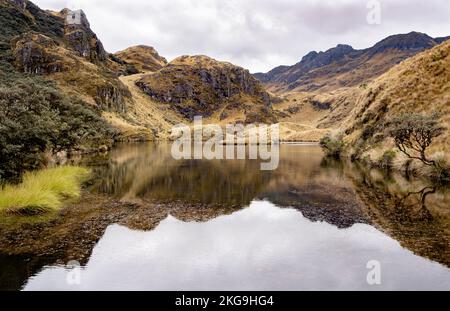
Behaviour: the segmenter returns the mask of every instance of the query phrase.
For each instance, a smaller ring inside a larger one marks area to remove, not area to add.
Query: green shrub
[[[110,126],[101,118],[100,114],[94,111],[80,100],[64,96],[49,82],[44,81],[37,77],[27,77],[21,76],[16,73],[10,73],[1,77],[0,92],[0,183],[8,179],[18,178],[24,171],[29,171],[41,167],[44,163],[43,153],[47,151],[54,153],[63,150],[69,150],[81,146],[93,147],[103,145],[110,145],[114,134]]]
[[[340,157],[343,151],[345,144],[343,140],[343,138],[341,134],[334,135],[330,134],[325,135],[320,141],[320,145],[324,151],[326,155],[326,156],[338,158]]]
[[[437,165],[432,166],[430,174],[431,178],[437,181],[445,183],[449,183],[450,181],[450,166],[445,159],[444,156],[439,156],[441,157],[438,157],[434,160],[436,164]]]

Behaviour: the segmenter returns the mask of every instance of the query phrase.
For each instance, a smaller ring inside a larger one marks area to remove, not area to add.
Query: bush
[[[37,77],[22,77],[13,73],[1,77],[0,96],[0,183],[8,179],[17,179],[25,171],[29,171],[41,167],[44,163],[44,152],[56,153],[62,150],[69,150],[81,146],[93,147],[103,145],[110,145],[114,134],[111,128],[101,117],[98,113],[89,108],[82,101],[64,96],[49,82],[44,81]]]
[[[331,157],[338,158],[340,157],[343,151],[345,144],[343,140],[343,136],[340,134],[335,135],[329,134],[325,135],[320,141],[320,145],[324,151],[326,155],[327,156]]]
[[[70,166],[47,169],[35,172],[25,173],[22,184],[16,185],[6,185],[0,192],[0,212],[35,214],[47,211],[56,210],[60,208],[65,200],[79,197],[81,193],[81,183],[85,181],[89,175],[89,170],[83,168]]]

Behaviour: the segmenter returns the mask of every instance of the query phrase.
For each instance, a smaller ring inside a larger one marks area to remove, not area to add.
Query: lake
[[[326,159],[317,145],[281,145],[280,165],[276,171],[261,171],[259,160],[173,160],[168,144],[122,144],[106,155],[81,158],[81,163],[92,168],[94,176],[83,201],[73,206],[87,206],[81,211],[76,210],[59,215],[48,224],[27,224],[27,233],[39,230],[34,243],[45,240],[55,251],[30,250],[27,255],[0,255],[2,288],[30,290],[450,290],[450,197],[448,189],[437,187],[422,179],[409,180],[399,175],[369,169],[345,162]],[[66,235],[65,239],[54,242],[51,238],[56,232]]]

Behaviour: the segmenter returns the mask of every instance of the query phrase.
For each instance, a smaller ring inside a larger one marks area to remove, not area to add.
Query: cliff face
[[[92,62],[104,62],[108,59],[108,55],[104,49],[103,45],[96,35],[91,29],[87,18],[85,14],[82,10],[72,11],[68,9],[64,9],[59,14],[65,21],[64,36],[71,48],[75,50],[78,54]]]
[[[68,69],[65,67],[61,57],[57,54],[58,44],[55,40],[41,34],[33,32],[28,32],[21,36],[15,38],[12,42],[12,51],[15,58],[15,65],[18,70],[24,73],[42,75],[65,71]]]
[[[186,118],[192,120],[194,116],[213,117],[223,120],[234,114],[241,114],[240,122],[274,122],[275,118],[272,112],[270,96],[256,79],[246,70],[228,63],[220,62],[205,56],[183,56],[173,61],[156,73],[143,76],[137,83],[138,87],[155,100],[170,104]]]
[[[282,66],[264,74],[259,73],[254,75],[267,85],[270,90],[275,92],[304,91],[308,92],[331,91],[343,87],[351,87],[360,85],[371,81],[402,61],[423,51],[431,48],[446,40],[443,38],[434,39],[425,34],[414,32],[411,33],[391,36],[381,41],[374,46],[364,50],[355,50],[349,45],[340,45],[325,52],[312,52],[307,55],[298,63],[292,66]]]

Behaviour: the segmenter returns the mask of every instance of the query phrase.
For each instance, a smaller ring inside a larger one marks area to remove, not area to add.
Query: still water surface
[[[180,207],[168,209],[166,215],[154,226],[145,226],[146,218],[141,216],[137,225],[109,224],[93,248],[87,261],[79,268],[72,269],[56,264],[47,264],[25,279],[22,289],[27,290],[342,290],[410,290],[421,289],[450,290],[449,197],[447,189],[435,187],[423,180],[407,180],[402,177],[325,159],[319,147],[311,145],[282,145],[280,165],[276,171],[261,171],[258,161],[243,160],[229,161],[212,160],[178,161],[171,159],[169,145],[132,144],[120,146],[104,157],[85,158],[83,163],[92,167],[96,175],[89,191],[125,202],[136,202]],[[375,260],[380,263],[380,285],[369,285],[367,262]],[[80,282],[66,282],[75,273]]]
[[[223,216],[204,223],[185,223],[169,215],[154,231],[145,232],[133,230],[117,225],[111,225],[95,248],[87,265],[80,272],[80,285],[68,285],[66,279],[69,271],[62,267],[47,267],[27,283],[24,290],[40,290],[44,289],[59,290],[193,290],[343,290],[450,289],[450,272],[448,268],[420,257],[405,249],[395,240],[368,225],[358,224],[344,230],[323,222],[312,222],[293,209],[281,209],[269,202],[255,201],[247,208],[228,216]],[[371,286],[367,282],[368,270],[365,265],[373,259],[381,263],[381,285]]]

